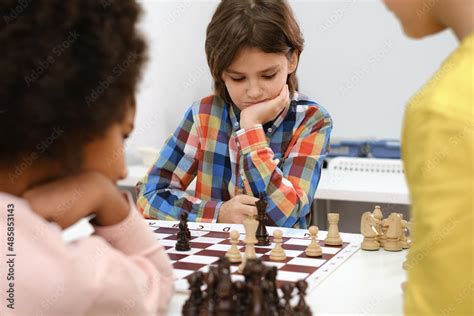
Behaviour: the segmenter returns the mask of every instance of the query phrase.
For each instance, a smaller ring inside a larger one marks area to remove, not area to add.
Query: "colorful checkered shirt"
[[[238,119],[238,109],[216,96],[211,96],[194,103],[188,110],[178,128],[165,143],[156,161],[142,180],[137,184],[138,200],[138,208],[146,218],[173,220],[179,219],[180,213],[184,210],[189,212],[189,221],[216,222],[221,204],[239,194],[245,194],[257,197],[264,193],[268,202],[267,210],[268,224],[277,226],[306,228],[311,214],[311,206],[320,177],[323,161],[328,151],[329,140],[332,127],[332,121],[327,111],[315,102],[301,94],[295,92],[288,109],[276,118],[267,130],[261,124],[248,129],[240,129]],[[196,187],[193,196],[185,191],[196,177]]]

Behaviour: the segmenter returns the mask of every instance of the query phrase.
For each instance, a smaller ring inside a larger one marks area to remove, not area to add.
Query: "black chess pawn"
[[[258,226],[256,231],[256,235],[257,241],[256,246],[267,246],[271,244],[271,242],[269,238],[269,235],[266,229],[266,219],[267,221],[266,209],[268,204],[262,194],[259,199],[256,203],[257,213]]]
[[[295,306],[294,311],[294,315],[297,316],[308,316],[312,315],[311,311],[309,307],[306,303],[305,300],[306,290],[308,286],[306,281],[304,280],[300,280],[296,282],[296,288],[298,289],[299,295],[299,301],[297,305]]]
[[[182,212],[180,216],[180,221],[178,227],[179,229],[177,235],[177,242],[175,246],[175,249],[179,251],[187,251],[191,249],[190,244],[190,234],[189,230],[187,226],[187,212]]]
[[[281,313],[282,316],[293,316],[293,309],[291,305],[292,294],[294,289],[294,284],[292,283],[284,283],[281,289],[283,293],[284,303]]]
[[[218,277],[217,268],[214,266],[210,266],[209,271],[206,276],[207,293],[206,304],[207,315],[209,316],[213,316],[214,315],[216,311],[217,293],[216,293],[218,281]]]
[[[186,278],[189,284],[190,296],[183,306],[182,311],[182,316],[195,316],[199,315],[199,311],[200,311],[203,300],[202,291],[201,287],[203,283],[203,274],[201,271],[197,271]]]
[[[186,231],[184,231],[180,230],[177,235],[178,240],[175,246],[175,249],[179,251],[187,251],[191,249],[190,245],[189,240],[186,235]]]
[[[190,231],[188,227],[188,212],[184,211],[180,214],[180,221],[179,225],[183,227],[182,230],[186,231],[186,236],[188,240],[191,240],[191,235]]]
[[[276,282],[277,269],[274,265],[266,268],[265,276],[262,282],[262,288],[264,289],[265,301],[265,311],[268,316],[278,316],[280,309],[280,304],[279,299]]]

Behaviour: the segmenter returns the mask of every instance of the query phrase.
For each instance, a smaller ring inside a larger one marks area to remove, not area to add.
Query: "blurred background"
[[[330,156],[326,161],[313,205],[313,222],[321,229],[326,229],[328,211],[341,213],[340,230],[346,232],[359,232],[361,213],[373,210],[375,205],[380,205],[385,216],[394,211],[404,214],[405,219],[409,219],[410,198],[400,157],[400,139],[404,108],[412,95],[434,74],[444,60],[457,45],[454,35],[448,32],[421,40],[411,40],[404,35],[397,20],[385,7],[381,0],[289,0],[305,37],[305,48],[301,56],[298,72],[300,91],[314,99],[328,110],[334,121]],[[138,108],[134,131],[126,144],[129,176],[118,184],[135,194],[135,185],[153,163],[166,138],[174,131],[192,102],[212,93],[212,79],[209,72],[204,49],[206,28],[219,0],[188,0],[184,1],[142,0],[144,17],[140,26],[148,41],[150,58],[137,96]],[[188,189],[192,194],[193,184]]]
[[[400,139],[404,107],[409,99],[435,71],[456,45],[455,37],[448,32],[418,41],[408,39],[402,32],[398,22],[379,0],[290,0],[305,38],[305,48],[302,54],[298,70],[300,91],[313,98],[327,109],[334,120],[333,139]],[[192,102],[212,93],[212,83],[207,64],[204,49],[206,27],[219,0],[141,0],[145,13],[141,27],[149,43],[150,58],[138,95],[138,108],[135,131],[127,143],[130,149],[145,146],[160,148],[165,140],[174,130]]]

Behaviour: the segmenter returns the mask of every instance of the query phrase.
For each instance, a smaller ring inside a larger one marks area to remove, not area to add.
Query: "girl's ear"
[[[293,73],[296,69],[298,64],[298,55],[294,50],[289,57],[288,71],[288,75],[289,74]]]

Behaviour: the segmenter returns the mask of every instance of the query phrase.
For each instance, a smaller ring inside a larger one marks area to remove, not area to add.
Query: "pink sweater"
[[[0,315],[165,315],[174,289],[171,263],[162,246],[158,243],[132,203],[129,217],[115,226],[95,227],[95,235],[67,244],[63,241],[61,228],[56,224],[48,222],[32,211],[28,203],[23,199],[0,192],[0,255]]]

